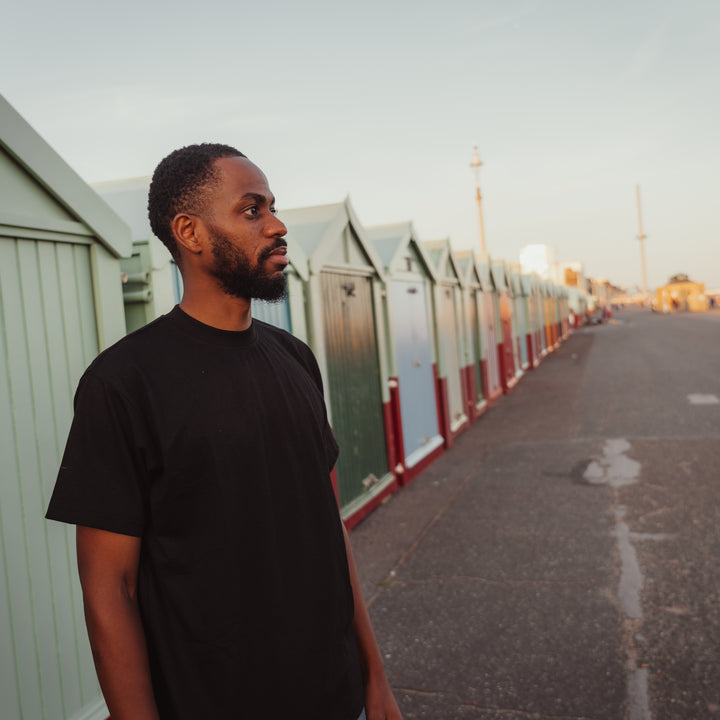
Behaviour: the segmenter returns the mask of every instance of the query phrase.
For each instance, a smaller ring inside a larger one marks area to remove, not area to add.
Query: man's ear
[[[179,213],[172,220],[171,227],[177,244],[190,253],[199,255],[202,251],[202,244],[199,235],[199,217],[183,213]]]

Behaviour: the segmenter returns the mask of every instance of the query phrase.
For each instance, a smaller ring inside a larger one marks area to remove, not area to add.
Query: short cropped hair
[[[154,172],[150,186],[148,200],[148,214],[152,231],[167,247],[175,260],[179,262],[180,254],[172,229],[172,222],[177,213],[203,214],[209,191],[217,177],[217,172],[213,165],[216,160],[227,157],[246,157],[243,153],[228,145],[212,143],[202,143],[183,147],[172,152],[159,163]]]

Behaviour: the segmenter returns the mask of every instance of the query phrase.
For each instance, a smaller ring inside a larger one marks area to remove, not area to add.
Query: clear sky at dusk
[[[680,271],[711,286],[720,286],[720,180],[720,4],[714,0],[547,0],[343,1],[207,2],[132,0],[117,3],[12,1],[3,8],[3,41],[0,45],[0,92],[87,182],[147,175],[168,151],[190,142],[215,141],[235,145],[265,170],[281,208],[335,202],[348,194],[365,225],[412,220],[423,240],[449,236],[456,249],[468,248],[478,237],[473,175],[469,165],[473,141],[479,144],[486,240],[491,256],[517,261],[521,246],[542,242],[556,248],[560,259],[584,261],[586,273],[624,285],[641,283],[635,185],[641,184],[649,286],[654,287]]]

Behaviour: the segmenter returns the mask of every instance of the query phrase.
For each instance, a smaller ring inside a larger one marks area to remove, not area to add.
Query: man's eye
[[[270,209],[270,213],[274,215],[277,215],[277,211],[275,207],[271,207]]]
[[[256,216],[258,213],[258,209],[257,205],[253,205],[245,210],[244,213],[251,216]]]

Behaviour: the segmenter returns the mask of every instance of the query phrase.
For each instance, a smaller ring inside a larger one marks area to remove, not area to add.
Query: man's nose
[[[272,236],[283,236],[287,234],[287,228],[283,222],[276,216],[272,215],[272,221],[268,227],[268,234]]]

